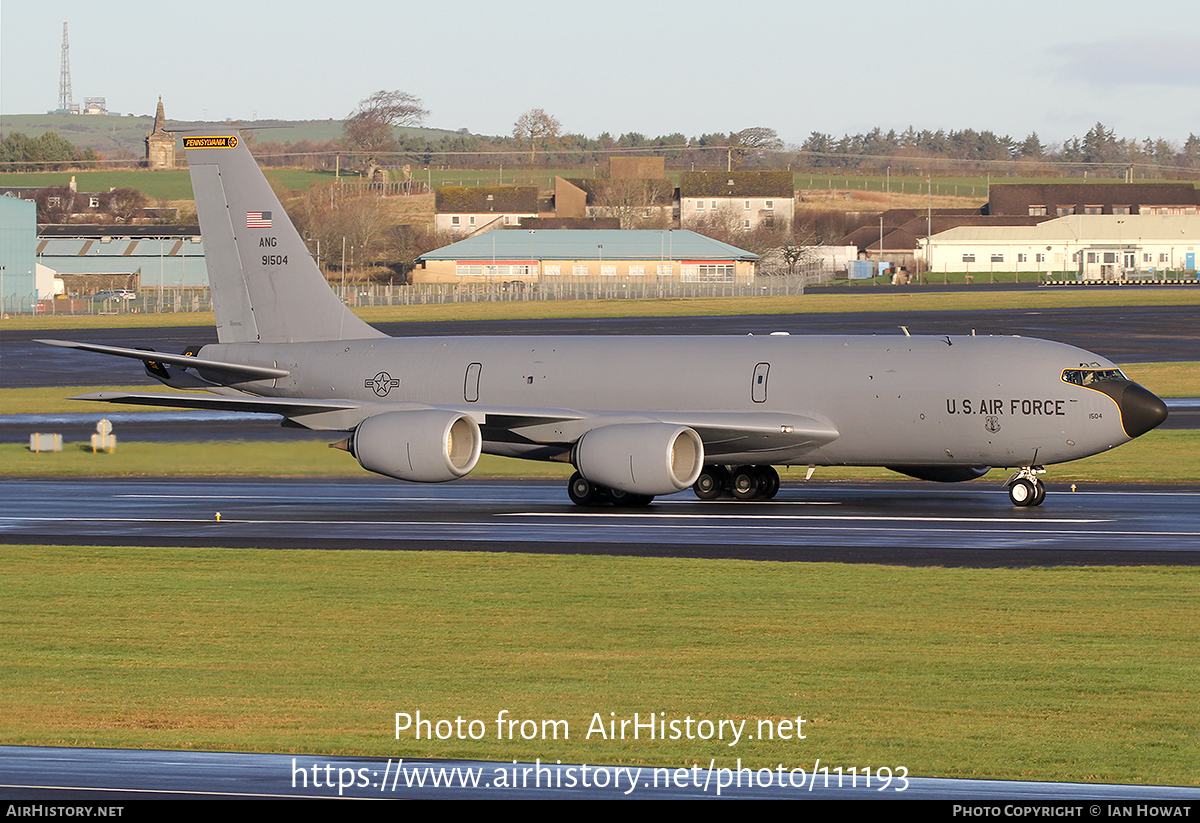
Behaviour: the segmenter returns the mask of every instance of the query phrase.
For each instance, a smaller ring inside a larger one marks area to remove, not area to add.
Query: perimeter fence
[[[528,301],[773,296],[802,294],[806,286],[828,283],[834,276],[833,271],[815,267],[797,274],[759,275],[750,280],[686,282],[652,278],[582,277],[543,278],[539,280],[494,280],[448,284],[384,284],[334,280],[329,283],[334,293],[351,307]],[[131,298],[116,296],[94,296],[35,301],[31,296],[10,295],[2,307],[5,315],[104,315],[211,311],[212,305],[210,289],[196,287],[143,288]]]

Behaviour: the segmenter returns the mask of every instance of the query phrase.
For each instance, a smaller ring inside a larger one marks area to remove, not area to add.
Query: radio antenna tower
[[[59,110],[70,112],[72,107],[72,89],[70,75],[68,34],[68,23],[63,21],[63,37],[61,51],[60,86],[59,95]]]

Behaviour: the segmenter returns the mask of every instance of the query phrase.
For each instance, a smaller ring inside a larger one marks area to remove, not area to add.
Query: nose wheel
[[[1045,472],[1044,467],[1024,467],[1011,477],[1007,483],[1009,496],[1013,505],[1020,507],[1039,506],[1044,502],[1046,494],[1045,485],[1036,475]]]

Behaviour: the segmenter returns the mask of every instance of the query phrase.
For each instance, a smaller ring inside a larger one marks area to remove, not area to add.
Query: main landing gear
[[[568,494],[573,503],[582,506],[596,506],[610,504],[619,507],[641,507],[649,505],[653,499],[653,495],[641,495],[601,486],[586,479],[579,472],[575,472],[571,477],[568,483]]]
[[[771,466],[752,466],[744,465],[731,468],[718,465],[705,465],[693,486],[693,491],[700,500],[713,500],[726,496],[731,496],[738,501],[767,500],[774,498],[778,492],[780,485],[780,479],[776,470]]]
[[[1045,485],[1036,475],[1045,473],[1045,469],[1040,466],[1033,466],[1020,468],[1007,482],[1010,499],[1014,506],[1024,507],[1041,505],[1046,495]]]

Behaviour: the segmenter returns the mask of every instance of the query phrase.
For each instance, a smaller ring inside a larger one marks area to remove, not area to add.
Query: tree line
[[[103,158],[91,147],[78,149],[55,132],[46,132],[32,139],[22,132],[10,132],[0,142],[0,171],[45,171],[60,170],[87,165],[95,165]]]
[[[1119,176],[1126,166],[1138,166],[1138,176],[1172,176],[1200,170],[1200,137],[1192,133],[1182,145],[1163,138],[1120,138],[1100,122],[1081,138],[1073,137],[1058,143],[1044,143],[1036,132],[1020,140],[988,131],[920,131],[910,128],[901,133],[879,130],[839,137],[814,131],[800,146],[757,147],[740,144],[741,135],[749,131],[775,132],[760,127],[727,133],[710,133],[691,137],[678,133],[650,137],[634,131],[616,136],[606,132],[595,137],[566,133],[538,138],[457,133],[434,138],[412,134],[396,134],[383,148],[376,148],[370,155],[375,165],[392,166],[406,164],[463,168],[528,167],[557,168],[593,168],[600,177],[609,157],[624,152],[662,156],[670,169],[709,168],[788,168],[794,171],[849,170],[882,175],[889,166],[894,174],[965,173],[1017,166],[1015,172],[1024,176],[1080,176],[1089,171]],[[361,167],[359,148],[344,139],[327,141],[257,142],[252,149],[263,165],[332,169],[340,153],[342,167]]]
[[[343,138],[322,143],[260,143],[254,148],[265,164],[299,164],[322,168],[339,161],[341,152],[373,174],[378,165],[414,164],[480,168],[519,164],[530,167],[593,167],[597,173],[611,154],[624,152],[660,155],[672,169],[727,167],[787,168],[794,171],[832,169],[879,173],[896,166],[898,173],[931,173],[938,165],[943,173],[991,169],[997,164],[1021,163],[1022,172],[1029,175],[1058,174],[1078,175],[1090,169],[1114,174],[1130,166],[1140,166],[1141,176],[1164,176],[1200,170],[1200,137],[1192,133],[1182,145],[1163,138],[1121,138],[1099,121],[1081,138],[1074,136],[1058,143],[1045,143],[1035,131],[1022,140],[985,130],[884,130],[878,127],[866,133],[839,136],[815,131],[800,145],[785,145],[774,129],[761,126],[690,136],[678,132],[652,137],[633,131],[615,137],[607,131],[595,137],[565,132],[559,119],[537,107],[517,116],[511,135],[474,135],[465,130],[437,137],[395,131],[397,126],[419,126],[430,113],[418,97],[399,91],[381,91],[362,101],[346,120]]]
[[[917,131],[911,127],[900,133],[875,128],[870,132],[836,138],[830,134],[815,132],[798,148],[811,157],[810,164],[817,168],[878,168],[881,161],[901,160],[913,163],[922,157],[982,164],[991,161],[1023,161],[1030,164],[1066,164],[1119,167],[1128,165],[1157,166],[1165,170],[1200,170],[1200,137],[1191,133],[1183,145],[1161,138],[1118,138],[1113,130],[1098,122],[1081,139],[1075,136],[1061,142],[1045,144],[1035,131],[1021,140],[987,131]]]

